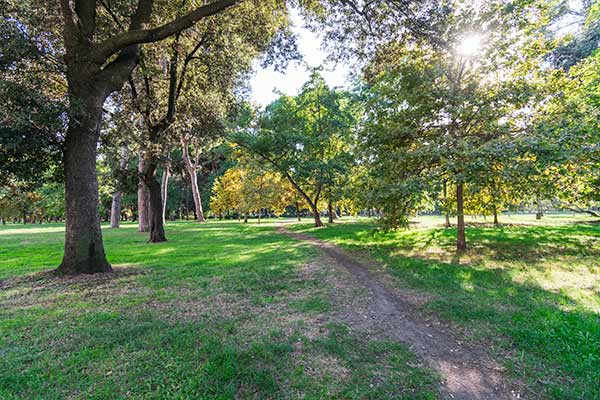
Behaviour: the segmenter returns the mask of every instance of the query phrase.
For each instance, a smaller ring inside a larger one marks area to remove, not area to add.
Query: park
[[[513,0],[452,1],[272,0],[86,0],[0,1],[0,399],[600,399],[600,5],[597,1]]]

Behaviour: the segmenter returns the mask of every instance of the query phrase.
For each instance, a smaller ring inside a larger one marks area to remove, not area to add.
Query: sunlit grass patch
[[[335,272],[325,265],[312,262],[318,252],[275,231],[274,224],[240,224],[235,221],[200,223],[168,223],[166,243],[147,244],[147,234],[138,233],[134,224],[124,224],[124,228],[103,230],[107,255],[115,270],[112,274],[60,278],[51,272],[58,264],[62,255],[63,232],[58,226],[38,227],[14,235],[4,234],[0,239],[0,399],[129,398],[161,399],[170,398],[369,398],[374,399],[399,397],[436,398],[440,379],[429,370],[417,365],[414,355],[403,346],[363,337],[340,324],[330,322],[335,312],[327,276]]]
[[[443,219],[436,217],[420,217],[409,231],[381,232],[372,221],[361,219],[334,224],[326,229],[315,229],[306,224],[297,225],[293,228],[356,251],[358,256],[365,253],[378,260],[390,284],[426,292],[429,296],[423,311],[436,314],[458,326],[474,342],[485,341],[510,370],[515,379],[523,380],[533,393],[543,393],[546,398],[600,398],[600,263],[600,224],[590,224],[588,218],[551,215],[538,222],[534,216],[501,216],[501,221],[513,220],[511,224],[498,227],[474,225],[467,228],[468,252],[459,255],[454,251],[456,230],[442,228]]]

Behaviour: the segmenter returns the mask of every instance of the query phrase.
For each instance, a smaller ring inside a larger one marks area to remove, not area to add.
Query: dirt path
[[[492,360],[483,348],[475,348],[461,343],[453,333],[439,321],[423,320],[411,295],[393,291],[376,279],[366,266],[335,245],[304,234],[289,231],[283,227],[278,227],[280,232],[296,239],[304,241],[321,249],[334,263],[348,271],[355,279],[357,283],[362,285],[370,291],[369,302],[365,305],[367,313],[352,312],[349,323],[356,327],[367,325],[378,326],[388,337],[405,343],[430,366],[441,374],[443,381],[443,388],[448,398],[457,399],[516,399],[520,397],[516,388],[511,387],[502,376],[502,367]]]

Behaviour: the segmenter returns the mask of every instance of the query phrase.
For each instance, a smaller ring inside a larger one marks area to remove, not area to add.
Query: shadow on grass
[[[359,223],[333,226],[325,230],[312,230],[306,227],[296,227],[319,238],[332,241],[353,250],[366,251],[386,266],[388,272],[399,279],[400,283],[432,294],[432,300],[424,307],[445,319],[457,323],[472,335],[472,340],[484,339],[503,359],[516,378],[524,380],[533,393],[543,391],[547,397],[562,399],[600,398],[600,315],[585,307],[563,290],[547,290],[526,276],[527,269],[545,270],[554,267],[546,261],[551,259],[566,263],[565,269],[571,268],[571,263],[588,266],[590,274],[599,273],[596,261],[600,256],[600,226],[585,225],[504,227],[498,229],[468,228],[467,233],[470,249],[464,256],[456,256],[453,251],[456,235],[454,229],[434,229],[398,232],[376,232],[372,223]],[[436,247],[449,257],[440,257],[436,254],[430,254],[431,247]],[[515,276],[520,274],[523,279],[515,281]]]
[[[130,229],[104,231],[106,248],[117,273],[72,277],[59,277],[47,270],[55,261],[53,251],[60,248],[59,233],[31,234],[25,247],[21,237],[9,237],[8,256],[0,271],[9,277],[0,283],[0,399],[33,398],[90,398],[99,399],[132,398],[164,399],[171,398],[339,398],[372,399],[391,398],[390,393],[407,398],[437,398],[438,376],[427,370],[415,367],[414,355],[398,344],[367,341],[339,327],[327,327],[323,333],[309,338],[307,332],[321,332],[320,326],[304,328],[304,324],[315,324],[303,312],[327,312],[329,303],[316,301],[314,296],[322,293],[323,281],[318,274],[308,276],[299,272],[299,265],[310,260],[314,251],[274,232],[272,227],[247,227],[225,223],[218,228],[189,224],[174,224],[168,231],[169,243],[147,244],[145,235]],[[307,301],[289,309],[288,302],[303,300]]]

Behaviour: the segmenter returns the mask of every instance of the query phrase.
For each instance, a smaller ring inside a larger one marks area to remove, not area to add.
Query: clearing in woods
[[[437,227],[440,221],[421,217],[419,226],[407,232],[375,233],[373,222],[365,219],[345,221],[321,230],[306,224],[240,224],[236,222],[169,223],[169,242],[151,245],[131,224],[117,230],[104,229],[110,262],[117,268],[115,274],[61,278],[49,271],[61,261],[63,233],[62,225],[0,227],[0,398],[19,399],[42,397],[47,399],[74,398],[418,398],[597,398],[600,375],[600,305],[598,267],[600,225],[558,218],[543,223],[504,218],[512,223],[496,229],[484,224],[468,227],[470,250],[458,258],[451,253],[455,231]]]

